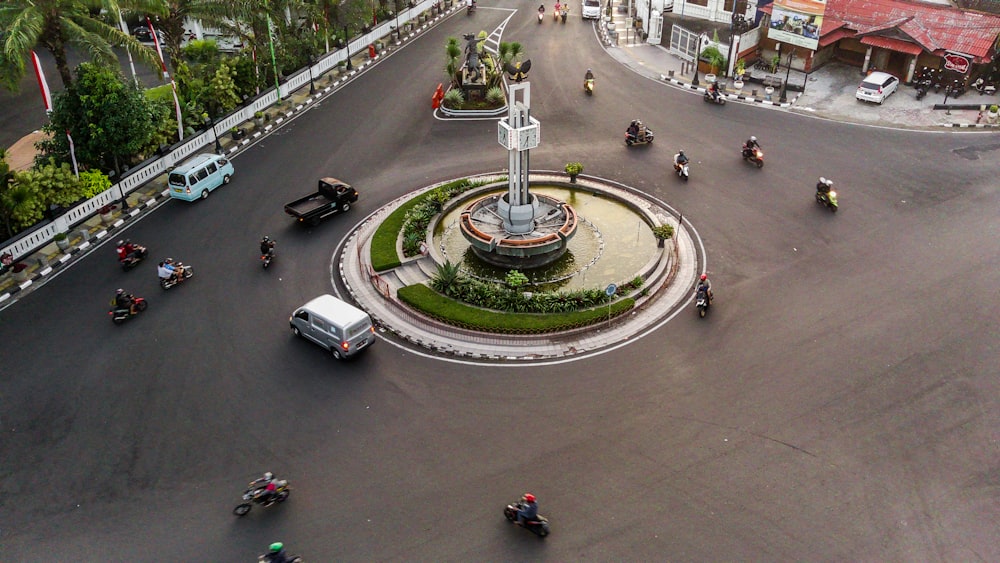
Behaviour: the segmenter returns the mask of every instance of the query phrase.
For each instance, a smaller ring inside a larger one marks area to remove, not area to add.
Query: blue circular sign
[[[616,284],[612,283],[607,286],[606,291],[606,295],[609,297],[613,296],[616,292],[617,288]]]

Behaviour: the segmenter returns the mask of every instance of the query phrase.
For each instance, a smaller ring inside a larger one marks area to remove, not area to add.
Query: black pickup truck
[[[284,208],[286,213],[294,217],[300,222],[305,222],[313,226],[318,225],[323,218],[332,214],[346,212],[351,208],[351,204],[358,200],[358,192],[351,185],[331,177],[319,179],[318,191],[310,195],[287,204]]]

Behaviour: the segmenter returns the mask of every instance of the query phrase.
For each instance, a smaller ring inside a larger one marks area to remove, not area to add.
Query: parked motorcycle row
[[[916,91],[916,99],[921,99],[932,90],[936,93],[945,92],[952,98],[957,98],[964,94],[970,88],[976,91],[981,95],[992,95],[996,93],[998,80],[993,73],[981,75],[967,87],[965,81],[958,78],[953,78],[955,74],[946,75],[946,70],[924,67],[918,71],[914,75],[912,84]]]

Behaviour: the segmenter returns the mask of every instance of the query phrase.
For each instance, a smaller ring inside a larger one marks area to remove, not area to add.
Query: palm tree
[[[100,11],[116,15],[123,9],[156,14],[164,13],[164,0],[20,0],[6,0],[0,8],[0,26],[6,33],[1,50],[9,71],[4,79],[4,85],[13,91],[25,72],[25,62],[33,49],[40,47],[50,52],[53,56],[64,87],[68,87],[73,81],[66,54],[67,47],[74,46],[86,52],[94,62],[102,65],[118,67],[118,60],[112,49],[113,46],[126,46],[139,59],[155,68],[160,63],[157,54],[114,25],[101,18]]]

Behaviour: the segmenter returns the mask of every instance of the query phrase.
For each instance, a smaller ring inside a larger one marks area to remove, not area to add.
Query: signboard
[[[952,52],[947,52],[944,56],[945,64],[944,66],[945,70],[951,70],[963,74],[967,73],[971,65],[971,56]]]
[[[813,50],[817,50],[824,12],[826,7],[826,0],[774,0],[768,35],[772,40]]]

